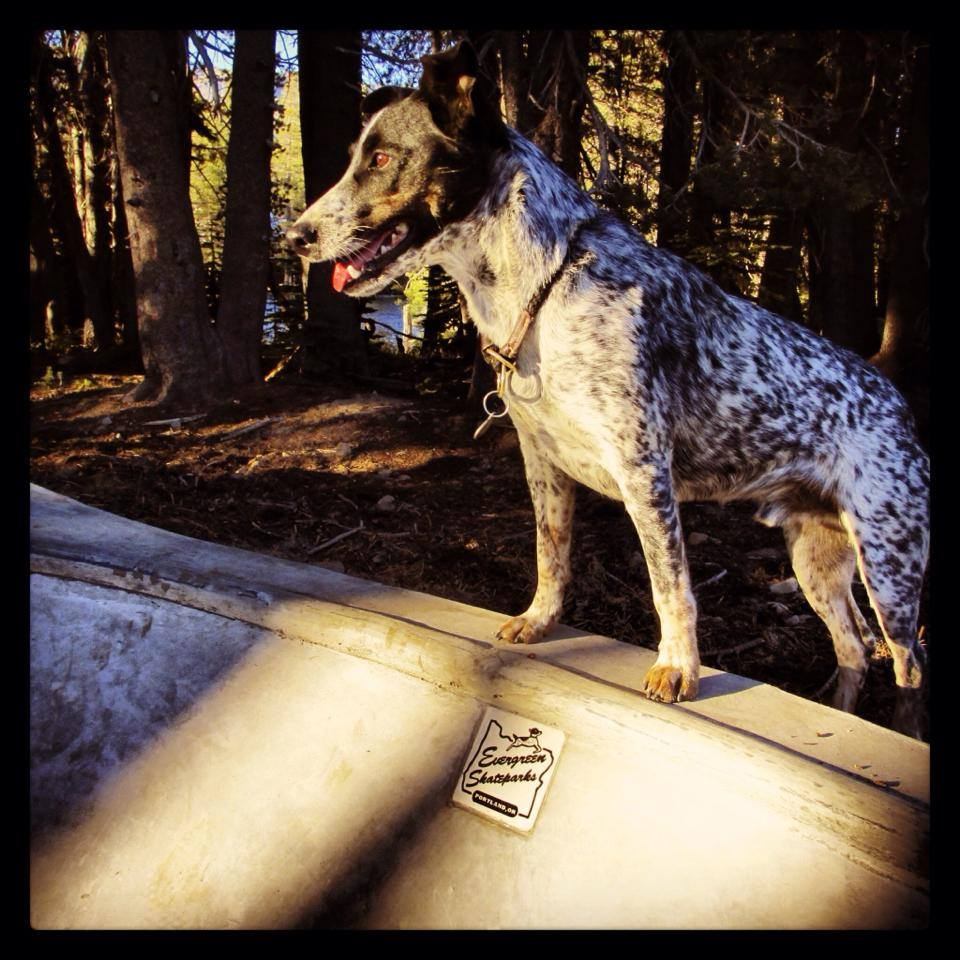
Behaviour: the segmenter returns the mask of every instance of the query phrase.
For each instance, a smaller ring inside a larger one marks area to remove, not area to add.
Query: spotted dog
[[[662,631],[657,659],[642,683],[647,697],[666,702],[691,699],[699,688],[696,612],[678,510],[681,500],[754,500],[762,523],[782,526],[798,583],[832,635],[839,666],[834,706],[853,711],[874,639],[851,593],[851,582],[858,569],[893,659],[899,692],[894,725],[919,737],[921,666],[915,641],[919,596],[928,553],[928,464],[902,397],[874,367],[812,332],[722,290],[696,268],[664,249],[649,246],[634,230],[600,208],[532,144],[503,123],[471,48],[467,44],[425,58],[420,89],[382,87],[365,99],[365,123],[342,179],[307,209],[287,233],[288,243],[310,261],[334,261],[333,285],[351,296],[370,296],[404,273],[437,263],[457,281],[482,336],[510,369],[504,396],[519,438],[536,517],[538,586],[529,608],[500,627],[500,640],[537,642],[558,621],[568,580],[575,482],[622,501],[639,534]]]

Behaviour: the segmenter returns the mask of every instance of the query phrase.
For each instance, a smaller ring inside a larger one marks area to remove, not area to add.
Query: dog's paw
[[[641,689],[648,698],[658,701],[669,703],[694,699],[698,693],[699,677],[697,671],[685,671],[679,667],[671,665],[654,665],[646,674]]]
[[[498,629],[497,638],[500,642],[529,644],[535,643],[542,639],[546,632],[545,628],[523,616],[512,617]]]
[[[854,713],[859,693],[864,681],[864,673],[845,666],[839,666],[837,684],[830,705],[835,709],[850,713]]]

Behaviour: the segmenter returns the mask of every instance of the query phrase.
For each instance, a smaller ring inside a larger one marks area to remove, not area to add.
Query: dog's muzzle
[[[298,221],[285,231],[285,239],[295,253],[302,257],[308,257],[318,241],[318,232],[314,226]]]

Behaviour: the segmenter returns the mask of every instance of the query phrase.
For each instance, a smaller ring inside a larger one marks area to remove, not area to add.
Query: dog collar
[[[556,282],[567,267],[571,252],[583,229],[595,220],[596,215],[581,221],[570,236],[566,253],[563,259],[549,279],[538,291],[521,313],[506,342],[501,346],[489,344],[481,349],[486,360],[492,366],[498,363],[512,372],[515,370],[515,363],[524,339],[529,329]]]

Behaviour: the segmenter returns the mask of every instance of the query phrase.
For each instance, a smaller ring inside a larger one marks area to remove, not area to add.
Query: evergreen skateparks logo
[[[564,738],[562,731],[545,727],[528,719],[490,707],[485,713],[454,792],[453,800],[455,804],[524,832],[532,828],[552,777]]]

